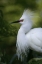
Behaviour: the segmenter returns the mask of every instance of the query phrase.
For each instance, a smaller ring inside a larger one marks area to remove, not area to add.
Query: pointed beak
[[[19,23],[21,21],[17,20],[19,21],[15,21],[11,22],[11,24],[15,23]]]
[[[23,18],[22,20],[19,20],[11,22],[11,24],[16,23],[23,22]]]

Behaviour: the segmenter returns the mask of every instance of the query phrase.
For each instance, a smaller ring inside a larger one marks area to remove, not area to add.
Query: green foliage
[[[16,37],[16,31],[17,31],[15,26],[14,28],[11,24],[4,20],[2,16],[0,16],[0,35],[5,36],[14,36],[15,35]]]
[[[42,58],[33,58],[35,59],[31,59],[28,63],[29,64],[42,64]]]
[[[19,1],[21,0],[16,0],[15,4],[20,4],[23,8],[27,8],[34,9],[37,7],[36,1],[34,0],[23,0]]]

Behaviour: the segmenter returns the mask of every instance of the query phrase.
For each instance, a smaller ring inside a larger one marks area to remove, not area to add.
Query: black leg
[[[33,50],[29,50],[28,56],[23,58],[25,59],[22,61],[22,64],[27,64],[28,61],[33,58],[32,51]],[[17,56],[17,54],[14,54],[12,58],[9,63],[10,64],[12,64],[14,60]]]

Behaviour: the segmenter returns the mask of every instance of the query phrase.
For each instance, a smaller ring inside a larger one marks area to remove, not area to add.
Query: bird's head
[[[20,19],[14,22],[11,23],[18,23],[22,24],[22,25],[32,21],[33,20],[31,20],[33,16],[33,12],[28,9],[26,10],[24,10],[23,14]]]

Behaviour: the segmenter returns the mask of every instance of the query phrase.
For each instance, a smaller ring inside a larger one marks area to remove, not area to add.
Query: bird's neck
[[[17,35],[17,40],[20,36],[20,40],[23,35],[24,38],[25,34],[23,28],[20,28]]]
[[[23,33],[27,33],[31,30],[32,26],[32,23],[28,23],[26,24],[21,26],[19,30],[20,34],[22,31]]]
[[[29,42],[28,44],[25,33],[27,33],[29,30],[30,32],[30,30],[32,26],[33,25],[27,24],[23,25],[22,25],[19,30],[18,32],[17,39],[17,44],[16,45],[17,49],[17,53],[18,57],[21,57],[22,55],[23,52],[26,56],[27,55],[26,50],[27,50],[29,46]]]
[[[25,39],[26,34],[31,30],[32,26],[32,24],[28,24],[30,23],[23,25],[22,25],[19,30],[17,36],[17,41],[19,38],[20,42],[22,40],[20,39]],[[22,38],[22,37],[23,37],[24,38]]]

